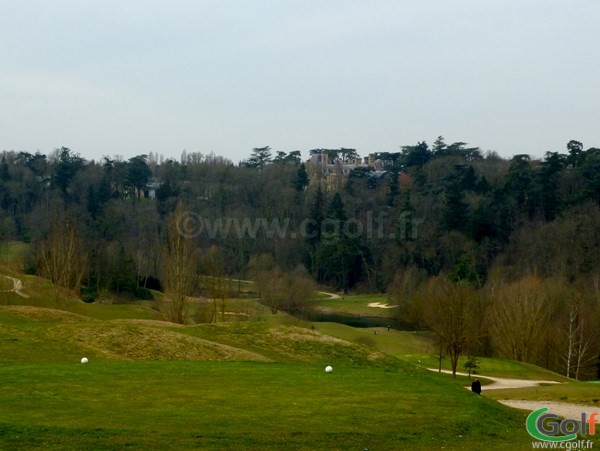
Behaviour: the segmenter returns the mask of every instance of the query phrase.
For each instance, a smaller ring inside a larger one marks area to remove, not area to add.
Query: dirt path
[[[505,378],[477,375],[481,378],[493,381],[493,383],[484,386],[483,389],[486,390],[512,389],[521,388],[531,388],[536,387],[542,384],[557,384],[560,382],[545,380],[533,380],[521,379]],[[469,375],[467,373],[457,372],[456,375],[467,376]],[[443,373],[450,374],[453,373],[448,370],[442,370]],[[437,372],[439,369],[427,368],[431,371]],[[471,387],[465,387],[469,389]]]
[[[327,296],[327,299],[340,299],[341,297],[340,295],[333,293],[325,292],[321,291],[317,291],[316,293],[321,294]]]
[[[368,307],[377,308],[388,309],[400,307],[397,305],[392,305],[384,304],[380,302],[374,302],[368,304]]]
[[[13,281],[13,289],[7,290],[3,290],[0,292],[13,292],[20,296],[24,298],[28,298],[30,297],[26,294],[22,292],[23,286],[23,282],[19,279],[6,275],[0,275],[0,277],[3,277]]]
[[[522,410],[533,411],[545,407],[549,408],[549,413],[553,413],[558,415],[561,417],[570,419],[581,420],[581,413],[584,412],[588,413],[595,412],[600,412],[600,407],[588,405],[550,401],[538,401],[516,400],[499,400],[497,401],[509,407]]]
[[[581,420],[581,412],[600,412],[600,407],[588,405],[553,401],[536,401],[520,400],[505,399],[497,401],[505,405],[512,408],[529,411],[533,411],[544,407],[548,407],[550,413],[556,414],[563,418]],[[484,386],[482,391],[504,389],[529,388],[537,387],[542,384],[558,384],[561,382],[544,380],[532,380],[505,378],[486,376],[478,376],[481,378],[493,381],[493,383]],[[467,373],[456,372],[457,375],[467,376]],[[445,370],[441,371],[445,373],[451,374],[451,371]],[[436,372],[439,370],[430,368],[428,369]],[[468,385],[465,389],[471,389]]]

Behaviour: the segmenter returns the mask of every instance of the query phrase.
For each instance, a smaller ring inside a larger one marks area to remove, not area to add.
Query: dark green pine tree
[[[568,154],[567,163],[572,167],[576,167],[580,166],[583,162],[585,158],[584,159],[583,145],[580,141],[572,140],[567,143]]]
[[[402,192],[402,204],[400,208],[400,212],[396,220],[396,231],[395,238],[397,243],[400,244],[406,241],[414,240],[413,231],[413,222],[415,209],[410,202],[410,190],[408,189]]]
[[[534,175],[530,161],[530,156],[522,154],[516,155],[512,158],[507,175],[505,179],[504,191],[507,199],[513,204],[512,207],[517,213],[526,213],[532,218],[535,208],[535,190]]]
[[[567,163],[567,156],[554,152],[547,152],[545,158],[541,163],[538,175],[538,183],[540,191],[539,196],[541,200],[544,216],[547,221],[552,221],[559,214],[561,207],[561,201],[559,191],[559,179],[560,173]]]
[[[389,191],[387,194],[387,206],[394,206],[396,198],[400,192],[400,186],[399,179],[401,168],[402,153],[386,153],[381,156],[384,157],[384,166],[389,175]]]
[[[272,161],[271,152],[271,148],[267,146],[260,148],[254,148],[250,157],[245,164],[249,167],[256,168],[260,170],[264,168],[268,164]]]
[[[309,178],[304,164],[301,164],[298,169],[293,183],[295,190],[299,192],[303,191],[305,187],[309,185]]]
[[[448,179],[444,194],[444,200],[443,223],[447,231],[448,230],[457,230],[463,232],[465,231],[468,224],[469,214],[469,207],[465,200],[465,193],[461,177],[456,177],[455,174]]]
[[[405,167],[415,167],[420,168],[432,159],[433,154],[429,148],[428,144],[424,141],[414,146],[402,146],[402,153]]]
[[[581,166],[581,172],[585,183],[585,187],[582,191],[582,197],[590,199],[594,201],[600,206],[600,148],[591,148],[585,151],[585,159]]]
[[[11,178],[8,165],[6,161],[6,159],[3,155],[0,165],[0,180],[3,182],[9,181]]]
[[[133,188],[135,192],[133,198],[140,199],[142,190],[145,188],[152,174],[151,170],[146,161],[148,156],[144,155],[140,155],[129,159],[128,164],[127,163],[126,182],[127,186]]]
[[[322,226],[324,218],[324,195],[319,183],[316,191],[314,200],[310,210],[310,217],[305,230],[307,243],[314,249],[321,241],[322,230]]]
[[[63,146],[59,152],[57,160],[54,167],[53,184],[59,188],[66,197],[68,189],[72,180],[80,169],[83,167],[84,161],[78,154],[72,154],[70,149]]]
[[[321,280],[318,265],[318,258],[317,258],[322,236],[322,227],[324,219],[324,194],[319,183],[317,188],[313,202],[310,208],[309,217],[303,231],[305,240],[308,245],[307,260],[306,258],[307,267],[310,268],[310,272],[320,281]]]
[[[97,198],[96,191],[93,184],[88,185],[87,200],[87,209],[92,218],[96,219],[99,208],[98,200]]]
[[[347,219],[345,208],[340,195],[336,193],[329,206],[324,224],[325,225],[322,236],[322,243],[318,251],[319,272],[321,279],[332,283],[337,288],[347,292],[360,276],[361,265],[360,260],[360,251],[356,227],[350,227],[351,223]]]
[[[339,193],[336,193],[333,198],[329,207],[328,211],[327,218],[334,221],[339,221],[340,225],[341,224],[348,219],[345,212],[345,208],[343,202]]]

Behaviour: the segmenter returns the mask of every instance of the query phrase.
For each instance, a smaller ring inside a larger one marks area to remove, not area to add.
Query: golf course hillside
[[[100,320],[79,314],[53,309],[28,306],[0,306],[0,339],[3,343],[0,363],[29,363],[42,362],[65,363],[77,361],[81,355],[96,361],[138,360],[190,360],[199,361],[230,360],[328,363],[393,368],[407,364],[366,346],[362,346],[304,327],[282,325],[271,322],[250,321],[187,326],[157,320],[129,319]]]
[[[260,305],[253,306],[255,314],[235,320],[206,324],[181,325],[161,320],[152,300],[125,304],[85,304],[43,279],[12,274],[22,282],[19,293],[5,291],[0,316],[0,449],[409,449],[529,449],[532,443],[523,426],[526,414],[507,407],[489,397],[475,395],[464,388],[464,378],[456,379],[428,371],[422,361],[433,358],[427,355],[427,338],[404,332],[380,329],[356,329],[341,325],[303,322],[282,313],[265,313]],[[236,309],[252,300],[228,300],[228,308]],[[505,371],[519,367],[507,365]]]

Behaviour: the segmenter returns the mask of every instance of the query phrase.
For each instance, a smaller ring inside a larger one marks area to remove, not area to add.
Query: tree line
[[[185,250],[188,270],[206,277],[214,274],[274,281],[262,285],[263,296],[275,311],[280,308],[303,309],[297,296],[285,296],[298,279],[344,291],[386,292],[399,304],[398,315],[417,328],[433,328],[441,338],[447,325],[437,322],[456,298],[465,314],[454,321],[464,326],[462,336],[452,343],[439,339],[446,352],[494,354],[537,363],[578,377],[591,372],[598,357],[599,343],[584,338],[598,336],[600,285],[600,149],[571,140],[562,151],[549,151],[540,160],[523,154],[507,159],[461,142],[447,144],[441,136],[430,145],[425,141],[401,147],[399,152],[375,152],[386,171],[382,174],[365,165],[355,166],[343,178],[302,162],[299,151],[273,153],[268,146],[254,148],[248,158],[238,164],[218,155],[184,152],[178,161],[153,154],[89,161],[65,146],[48,154],[4,151],[0,161],[0,235],[3,241],[18,240],[32,243],[24,271],[43,276],[80,294],[88,302],[105,295],[135,298],[151,298],[150,288],[172,293],[174,297],[202,292],[208,295],[233,290],[211,283],[179,285],[171,267]],[[261,227],[250,234],[208,234],[205,226],[224,218],[285,224],[284,234]],[[312,149],[349,164],[359,157],[355,149]],[[203,221],[178,242],[186,211]]]

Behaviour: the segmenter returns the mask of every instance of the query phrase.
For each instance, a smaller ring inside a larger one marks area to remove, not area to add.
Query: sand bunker
[[[368,307],[378,308],[389,309],[399,307],[396,305],[391,305],[385,304],[378,302],[373,302],[375,303],[370,303],[369,302]]]

